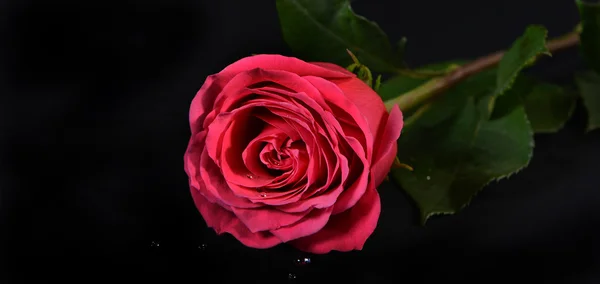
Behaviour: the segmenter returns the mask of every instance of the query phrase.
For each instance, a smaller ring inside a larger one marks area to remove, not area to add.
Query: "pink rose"
[[[388,114],[381,99],[373,90],[354,75],[343,68],[329,63],[308,63],[295,58],[273,55],[256,55],[239,60],[217,74],[209,76],[191,103],[189,119],[192,135],[183,160],[195,204],[208,225],[218,233],[229,233],[247,246],[257,248],[269,248],[281,243],[289,243],[301,250],[314,253],[326,253],[332,250],[345,251],[361,249],[376,227],[380,212],[380,200],[376,187],[384,180],[396,155],[398,139],[403,125],[402,112],[396,107]]]

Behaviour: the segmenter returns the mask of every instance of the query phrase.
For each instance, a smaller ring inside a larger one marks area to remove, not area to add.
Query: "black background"
[[[585,133],[585,111],[579,107],[566,128],[556,135],[536,135],[535,155],[529,168],[509,179],[489,186],[459,215],[432,219],[425,228],[418,225],[418,213],[408,197],[388,183],[381,186],[382,212],[378,227],[361,252],[305,255],[284,244],[266,251],[246,248],[229,235],[219,236],[207,229],[190,196],[182,158],[189,138],[188,113],[190,101],[208,74],[215,73],[237,59],[255,53],[291,54],[281,37],[274,0],[236,1],[147,0],[143,1],[18,0],[0,3],[1,50],[0,105],[0,282],[19,283],[32,279],[89,281],[104,277],[117,281],[132,277],[140,281],[160,279],[181,283],[269,280],[273,283],[312,282],[327,279],[349,283],[437,283],[461,280],[470,282],[593,283],[600,282],[600,192],[598,174],[600,131]],[[393,41],[408,36],[408,62],[413,66],[456,58],[470,58],[505,48],[530,24],[544,24],[553,37],[572,30],[579,18],[573,0],[440,1],[361,0],[353,4],[356,11],[379,23]],[[573,71],[583,67],[574,49],[545,60],[530,72],[553,82],[570,84]],[[294,263],[298,257],[311,257],[311,264],[300,266]]]

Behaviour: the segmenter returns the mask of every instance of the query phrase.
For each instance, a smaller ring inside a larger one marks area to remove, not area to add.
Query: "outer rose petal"
[[[370,175],[368,170],[369,166],[366,160],[360,156],[364,156],[364,152],[360,152],[360,143],[356,139],[349,137],[347,139],[350,145],[358,155],[364,167],[360,174],[354,182],[341,193],[339,197],[336,201],[334,205],[334,209],[333,214],[338,214],[351,208],[356,205],[356,203],[360,201],[370,185],[369,178]]]
[[[272,208],[266,207],[249,209],[237,208],[233,207],[232,210],[235,215],[240,219],[251,232],[256,232],[273,230],[290,225],[302,220],[310,211],[295,213],[288,213]]]
[[[323,228],[327,223],[330,217],[333,207],[322,209],[313,209],[306,217],[295,224],[279,228],[280,229],[271,230],[271,232],[283,242],[285,242],[314,234]]]
[[[309,62],[312,64],[325,68],[335,71],[348,74],[349,76],[356,77],[356,75],[344,68],[338,65],[332,63],[326,62]]]
[[[231,78],[225,78],[222,76],[212,75],[207,77],[201,88],[194,97],[191,103],[189,117],[190,127],[193,134],[200,131],[207,114],[212,110],[212,107],[217,96],[221,91],[226,83],[225,79],[229,80]]]
[[[333,250],[342,251],[361,250],[366,241],[376,228],[381,209],[380,198],[372,183],[363,196],[355,206],[343,213],[331,216],[328,223],[323,229],[312,235],[289,242],[298,249],[308,252],[318,254],[324,254]]]
[[[196,206],[206,222],[207,226],[212,227],[218,234],[229,233],[245,245],[254,248],[270,248],[282,242],[279,239],[269,232],[252,233],[235,215],[218,205],[211,203],[196,190],[192,188],[191,191]]]
[[[354,120],[353,122],[361,131],[364,138],[358,137],[359,141],[363,141],[367,144],[364,145],[368,158],[370,158],[372,154],[373,141],[376,131],[372,131],[371,124],[368,120],[368,118],[356,104],[353,100],[347,97],[346,90],[342,89],[337,85],[329,81],[322,78],[311,76],[303,77],[319,90],[324,98],[331,104],[337,106],[340,110],[344,112]],[[340,124],[333,116],[330,123],[335,124]],[[362,95],[369,95],[366,93]]]
[[[231,64],[218,73],[207,77],[204,83],[193,99],[190,108],[189,120],[192,133],[198,132],[203,123],[206,116],[212,109],[216,97],[221,91],[228,81],[241,72],[259,68],[267,70],[274,70],[285,71],[296,74],[300,76],[310,75],[327,78],[348,78],[355,77],[353,74],[344,70],[336,70],[332,68],[326,68],[320,64],[316,65],[296,58],[278,55],[262,54],[243,58]]]
[[[228,75],[232,73],[237,73],[258,68],[268,70],[276,70],[285,71],[302,76],[310,75],[327,78],[346,78],[354,76],[352,73],[332,69],[306,62],[296,58],[272,54],[262,54],[243,58],[226,67],[221,73]]]
[[[188,144],[188,146],[184,155],[184,169],[188,177],[189,185],[199,190],[200,185],[199,184],[200,182],[198,178],[199,173],[199,169],[198,169],[203,148],[204,144],[203,142],[206,136],[206,132],[200,132],[199,134],[193,135]]]
[[[384,129],[377,138],[375,147],[376,151],[371,168],[371,172],[373,176],[373,182],[375,186],[378,186],[384,179],[388,173],[397,153],[397,141],[400,136],[403,125],[403,117],[397,105],[392,108],[392,109]]]
[[[382,100],[376,92],[358,78],[348,80],[332,80],[332,82],[336,83],[350,101],[352,101],[358,108],[367,121],[373,135],[374,137],[380,130],[380,124],[386,120],[388,115]]]

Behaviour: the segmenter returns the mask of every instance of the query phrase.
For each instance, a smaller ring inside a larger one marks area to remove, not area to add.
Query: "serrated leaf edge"
[[[463,205],[456,210],[450,211],[437,211],[429,212],[426,214],[421,214],[421,224],[425,225],[429,218],[436,215],[452,215],[456,214],[461,211],[469,205],[473,200],[486,186],[495,181],[497,182],[501,180],[510,178],[513,175],[518,173],[529,166],[531,160],[533,156],[533,151],[535,147],[534,133],[530,122],[523,108],[525,116],[525,120],[529,130],[529,136],[531,137],[531,141],[529,145],[530,151],[526,163],[522,166],[513,171],[504,174],[494,178],[492,178],[479,188],[474,193]],[[478,129],[476,135],[478,135],[480,125],[478,125]],[[480,121],[483,122],[484,120]]]
[[[499,96],[507,92],[513,85],[516,79],[522,70],[532,65],[537,59],[539,55],[545,55],[552,56],[547,46],[548,30],[544,27],[540,25],[530,25],[526,30],[534,27],[541,28],[544,32],[544,43],[543,47],[538,50],[533,57],[531,57],[523,64],[518,68],[516,70],[513,75],[511,75],[509,80],[502,85],[501,88],[497,88],[494,92],[494,96]],[[525,34],[518,38],[521,39]]]

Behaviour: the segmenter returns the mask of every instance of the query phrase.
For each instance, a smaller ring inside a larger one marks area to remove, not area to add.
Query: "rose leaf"
[[[438,214],[454,214],[463,208],[489,182],[508,176],[527,166],[532,154],[533,142],[533,133],[525,112],[525,108],[520,100],[510,100],[514,95],[502,96],[497,107],[506,110],[494,112],[494,116],[490,118],[487,110],[482,110],[480,105],[488,105],[496,89],[497,69],[490,69],[474,75],[450,89],[428,105],[425,111],[417,114],[417,119],[408,118],[406,125],[398,142],[398,158],[415,168],[412,172],[401,169],[392,169],[392,176],[417,204],[421,212],[421,220],[424,224],[430,216]],[[526,80],[519,80],[514,86],[525,91],[530,86]]]
[[[600,75],[591,71],[587,71],[589,72],[581,73],[576,75],[576,83],[578,87],[585,107],[587,111],[588,117],[588,123],[587,130],[590,131],[595,129],[600,128]]]
[[[535,133],[554,133],[561,129],[565,125],[566,121],[570,118],[576,106],[577,98],[574,92],[563,87],[547,83],[538,83],[529,93],[525,95],[524,102],[525,109],[528,118]]]
[[[500,96],[510,89],[521,70],[533,64],[538,57],[543,54],[550,55],[549,51],[546,45],[547,31],[544,27],[536,25],[530,25],[526,30],[522,36],[518,38],[503,56],[498,65],[497,69],[496,88],[494,92],[494,96]]]
[[[481,113],[472,97],[468,97],[460,110],[451,117],[432,126],[424,120],[418,120],[404,131],[398,143],[398,156],[401,161],[405,161],[415,169],[411,172],[400,169],[392,169],[392,176],[417,204],[421,212],[421,220],[423,224],[434,214],[454,214],[467,205],[477,192],[490,182],[510,175],[527,166],[532,155],[533,143],[533,133],[523,106],[516,107],[504,116],[489,120]]]
[[[558,87],[539,83],[520,74],[523,69],[533,64],[540,55],[549,54],[546,45],[547,30],[541,26],[531,25],[504,54],[496,68],[482,71],[466,79],[444,93],[408,118],[402,135],[398,142],[398,158],[414,167],[413,172],[392,168],[392,176],[415,201],[420,209],[422,222],[425,223],[430,216],[438,214],[454,214],[463,208],[487,183],[512,175],[527,166],[532,155],[534,131],[527,115],[534,117],[536,129],[542,132],[560,128],[571,114],[575,100],[557,89]],[[400,90],[400,78],[387,85]],[[384,96],[391,91],[383,88],[381,92]],[[404,86],[413,87],[404,80]]]
[[[563,127],[574,111],[577,101],[577,97],[574,91],[564,87],[539,81],[523,75],[519,75],[512,88],[497,100],[492,117],[499,117],[504,115],[509,112],[514,108],[523,105],[528,118],[535,133],[555,133]]]
[[[578,7],[581,20],[581,32],[580,36],[581,44],[581,50],[587,62],[596,72],[600,72],[600,2],[596,1],[594,3],[590,1],[577,0],[576,2]]]
[[[332,62],[342,66],[346,66],[352,63],[352,59],[348,56],[347,49],[356,55],[364,65],[376,72],[393,72],[402,67],[401,51],[399,52],[391,45],[387,36],[377,24],[355,13],[352,9],[349,0],[277,0],[276,3],[281,27],[284,39],[296,55],[304,60]]]

